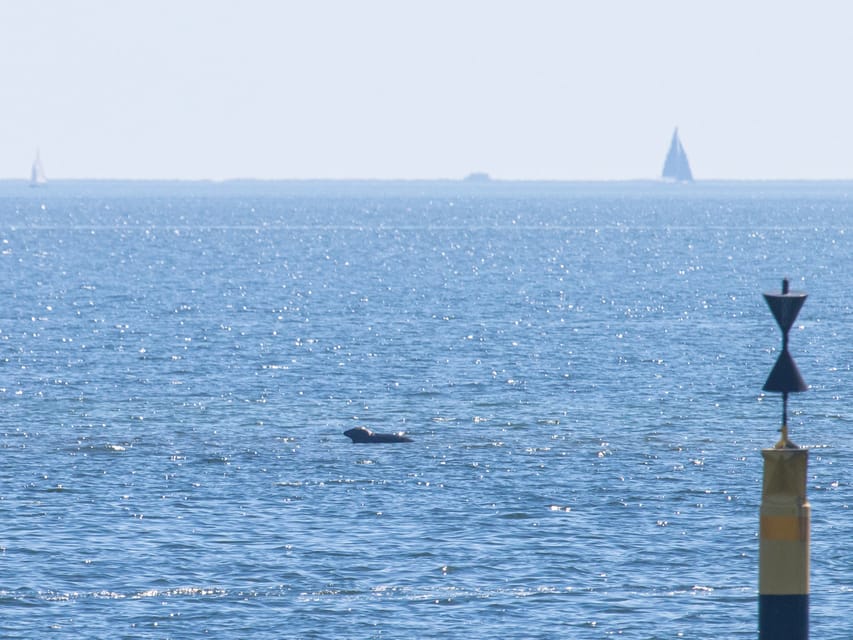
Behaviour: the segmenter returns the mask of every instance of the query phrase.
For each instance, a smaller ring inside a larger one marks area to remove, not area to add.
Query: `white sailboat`
[[[30,186],[34,187],[46,184],[48,182],[41,162],[39,150],[37,150],[36,156],[31,169]]]
[[[662,175],[663,179],[686,182],[692,182],[693,178],[689,163],[678,133],[677,126],[674,131],[670,147],[665,160]]]

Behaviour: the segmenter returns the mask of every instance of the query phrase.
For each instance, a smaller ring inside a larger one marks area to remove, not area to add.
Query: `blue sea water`
[[[757,629],[758,521],[763,449],[778,440],[782,399],[760,391],[781,346],[781,334],[760,293],[779,290],[783,276],[809,295],[789,338],[791,351],[811,390],[790,398],[791,438],[811,448],[808,489],[812,510],[811,626],[813,638],[853,638],[850,493],[851,307],[853,183],[344,183],[176,183],[58,182],[37,190],[7,181],[0,186],[0,632],[3,638],[755,638]],[[360,424],[379,432],[406,431],[413,444],[354,445],[341,433]]]

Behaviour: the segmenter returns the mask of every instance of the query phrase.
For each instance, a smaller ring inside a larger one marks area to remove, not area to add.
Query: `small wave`
[[[135,594],[129,597],[137,599],[163,597],[180,597],[184,596],[203,597],[223,597],[229,594],[225,589],[214,587],[178,587],[163,590],[155,589],[146,590]]]
[[[223,597],[228,595],[227,590],[217,587],[176,587],[165,589],[149,589],[142,591],[125,593],[109,590],[77,591],[67,591],[12,592],[6,591],[0,592],[0,596],[19,602],[31,601],[52,602],[68,602],[92,599],[107,599],[112,600],[181,597]]]

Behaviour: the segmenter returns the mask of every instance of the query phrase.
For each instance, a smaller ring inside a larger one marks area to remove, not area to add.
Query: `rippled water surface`
[[[851,184],[650,184],[258,183],[75,183],[31,189],[16,183],[0,183],[0,631],[7,638],[284,638],[755,638],[761,450],[777,440],[782,400],[760,392],[782,340],[760,292],[779,289],[783,276],[810,295],[791,334],[791,350],[811,390],[791,397],[791,438],[810,447],[809,491],[812,510],[811,623],[813,638],[853,638],[849,495],[851,252]],[[411,444],[354,446],[341,433],[359,424],[380,432],[407,431]]]

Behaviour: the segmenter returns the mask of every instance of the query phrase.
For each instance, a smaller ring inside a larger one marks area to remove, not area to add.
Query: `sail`
[[[674,131],[670,147],[667,155],[665,161],[662,174],[662,178],[679,181],[692,181],[693,177],[687,157],[678,135],[677,126]]]
[[[36,157],[33,163],[31,171],[30,186],[36,186],[46,184],[47,180],[40,158],[40,154],[37,149]]]

